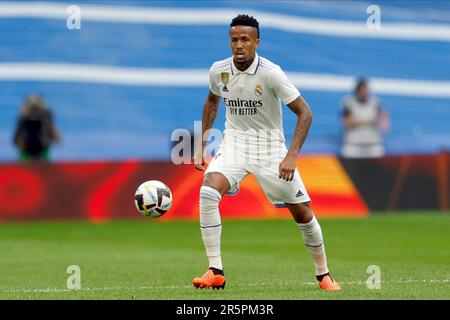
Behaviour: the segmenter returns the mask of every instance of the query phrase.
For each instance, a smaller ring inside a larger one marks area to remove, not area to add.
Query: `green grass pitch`
[[[227,281],[225,290],[197,290],[191,287],[191,279],[205,272],[207,264],[198,224],[194,222],[177,222],[171,223],[145,219],[94,224],[85,222],[11,223],[0,224],[0,299],[450,299],[450,217],[448,213],[418,212],[374,215],[362,219],[320,220],[324,234],[329,263],[333,275],[341,284],[343,290],[339,292],[324,292],[319,290],[315,282],[313,265],[297,227],[291,220],[237,221],[223,221],[222,252]],[[68,265],[78,265],[81,269],[81,290],[73,291],[66,288]],[[368,265],[378,265],[381,270],[381,289],[368,289],[366,284]]]

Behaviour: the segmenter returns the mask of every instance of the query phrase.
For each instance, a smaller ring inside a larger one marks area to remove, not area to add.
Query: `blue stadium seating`
[[[63,136],[63,144],[54,149],[53,158],[61,160],[146,158],[151,159],[168,159],[170,155],[170,133],[176,128],[192,128],[194,120],[200,120],[202,105],[209,88],[111,85],[101,84],[1,80],[0,85],[0,161],[16,160],[16,152],[11,142],[14,126],[21,103],[28,92],[39,92],[43,94],[54,112],[57,125]],[[144,68],[179,68],[208,69],[212,62],[230,56],[227,24],[223,26],[127,24],[83,21],[81,30],[67,31],[64,20],[11,18],[0,18],[0,63],[17,62],[71,63]],[[262,25],[260,54],[278,64],[287,72],[305,72],[351,76],[450,81],[450,42],[430,41],[375,40],[306,34],[267,29]],[[450,149],[450,99],[379,95],[392,120],[391,131],[384,137],[388,153],[427,153]],[[339,116],[339,103],[344,93],[306,90],[299,88],[313,109],[314,122],[303,152],[314,153],[338,153],[341,135]],[[331,11],[327,4],[306,6],[287,4],[281,5],[268,2],[212,2],[210,6],[221,8],[238,8],[309,17],[358,21],[362,13],[355,10]],[[412,2],[381,3],[396,9],[382,18],[392,22],[449,23],[444,14],[435,15],[425,9],[431,7],[438,11],[450,13],[450,6],[444,2]],[[110,1],[111,5],[170,7],[205,7],[205,2],[172,2]],[[286,139],[290,141],[296,120],[288,109],[283,107]],[[223,129],[224,115],[223,110],[216,120],[216,128]]]

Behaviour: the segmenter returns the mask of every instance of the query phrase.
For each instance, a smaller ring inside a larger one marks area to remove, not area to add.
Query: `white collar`
[[[239,68],[238,70],[234,64],[233,56],[231,59],[231,67],[232,75],[236,75],[240,73],[245,73],[253,75],[255,74],[258,68],[259,62],[259,57],[257,53],[255,51],[255,56],[254,60],[250,66],[244,71],[240,71]]]

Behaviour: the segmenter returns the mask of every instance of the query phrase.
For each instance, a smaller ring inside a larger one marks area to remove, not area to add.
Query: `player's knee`
[[[206,173],[203,179],[202,186],[204,186],[213,187],[215,183],[214,178],[214,174],[208,173],[207,175]]]
[[[287,205],[294,219],[297,223],[307,223],[313,219],[314,215],[310,207],[310,202],[303,202],[305,203],[294,204],[296,205],[288,204]]]
[[[230,186],[228,181],[227,178],[220,173],[216,173],[212,172],[214,173],[209,173],[205,175],[202,185],[203,186],[209,187],[214,189],[218,191],[221,196],[229,190]]]

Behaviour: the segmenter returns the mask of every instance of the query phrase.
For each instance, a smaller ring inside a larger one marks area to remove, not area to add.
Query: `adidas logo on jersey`
[[[302,190],[299,190],[296,195],[296,197],[300,197],[304,195],[301,191]]]

